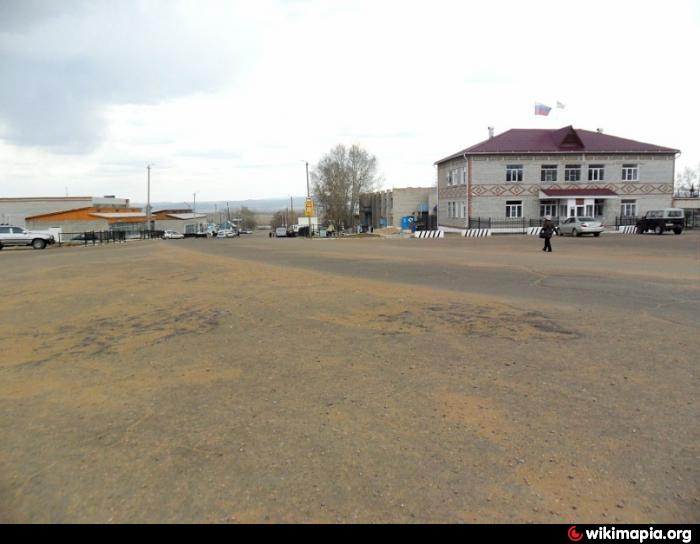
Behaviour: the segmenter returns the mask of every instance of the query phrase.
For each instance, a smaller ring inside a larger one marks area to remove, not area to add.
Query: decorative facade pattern
[[[609,189],[622,196],[627,195],[669,195],[673,193],[673,184],[629,183],[618,183],[596,184],[585,183],[569,184],[512,184],[479,184],[472,187],[471,195],[475,197],[499,197],[510,196],[514,197],[527,196],[538,196],[541,189],[578,189],[582,190],[601,189]]]

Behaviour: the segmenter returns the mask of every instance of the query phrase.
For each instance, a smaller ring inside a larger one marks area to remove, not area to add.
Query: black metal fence
[[[686,229],[700,228],[700,209],[685,209],[686,217]]]
[[[91,245],[115,243],[124,243],[128,240],[136,240],[159,239],[164,237],[164,231],[129,231],[116,230],[112,231],[94,231],[71,233],[61,233],[57,240],[58,246],[67,245],[82,245],[86,246]]]
[[[615,221],[615,227],[626,226],[636,226],[640,218],[633,216],[616,216]]]
[[[542,227],[545,218],[505,218],[475,217],[468,220],[468,229],[491,229],[495,230],[500,229],[506,230],[515,233],[521,230],[523,234],[527,234],[528,229],[535,227]],[[557,227],[560,222],[559,218],[554,217],[552,221]]]
[[[529,228],[542,226],[544,218],[505,218],[475,217],[469,219],[467,226],[470,229],[478,229],[507,230],[512,233],[522,232],[523,234],[527,234]],[[700,228],[700,209],[686,209],[685,228],[688,229]],[[615,227],[628,226],[636,226],[641,217],[631,216],[615,216]],[[559,218],[555,217],[551,219],[557,227],[565,218]]]

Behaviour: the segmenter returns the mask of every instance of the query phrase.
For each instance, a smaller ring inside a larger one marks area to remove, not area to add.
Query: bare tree
[[[697,185],[700,172],[700,167],[698,172],[687,166],[682,173],[678,173],[676,177],[676,193],[682,196],[689,192],[693,197],[696,192]]]
[[[243,227],[251,230],[255,229],[257,225],[257,221],[255,212],[247,207],[244,206],[234,211],[234,215],[238,218],[243,219]]]
[[[319,162],[312,172],[313,188],[314,194],[325,214],[325,218],[340,224],[353,225],[355,215],[359,210],[360,193],[372,191],[378,182],[377,173],[377,158],[356,144],[348,148],[343,145],[338,145],[326,154]]]
[[[286,209],[275,212],[271,220],[271,225],[273,228],[284,227],[290,226],[296,224],[298,220],[298,215],[296,211],[292,210]]]

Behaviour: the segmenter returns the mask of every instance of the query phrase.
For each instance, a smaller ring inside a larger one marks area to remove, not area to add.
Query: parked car
[[[591,234],[597,238],[605,229],[601,222],[597,221],[593,218],[589,217],[571,217],[562,222],[559,227],[559,231],[560,235],[569,235],[579,237],[585,234]]]
[[[252,234],[252,230],[247,229],[243,229],[238,232],[242,235],[250,235]]]
[[[284,227],[279,227],[275,229],[275,236],[278,237],[287,237],[287,229]]]
[[[44,249],[47,245],[51,245],[55,243],[54,237],[47,233],[33,232],[21,227],[2,225],[0,228],[0,250],[4,247],[19,246],[30,246],[36,249]]]
[[[164,233],[163,238],[166,239],[183,239],[185,238],[184,234],[175,231],[167,230]]]
[[[682,234],[685,226],[685,213],[683,209],[666,208],[666,209],[648,211],[646,215],[637,222],[637,231],[640,235],[646,232],[653,232],[660,235],[667,231],[672,231],[677,235]]]

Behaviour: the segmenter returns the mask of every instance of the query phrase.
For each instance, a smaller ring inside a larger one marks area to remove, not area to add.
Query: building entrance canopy
[[[620,195],[609,189],[541,189],[540,194],[540,201],[543,214],[561,217],[601,217],[605,214],[606,200],[618,199]]]
[[[597,200],[619,198],[619,195],[610,189],[542,189],[540,192],[540,200],[558,200],[581,199],[595,199]]]

